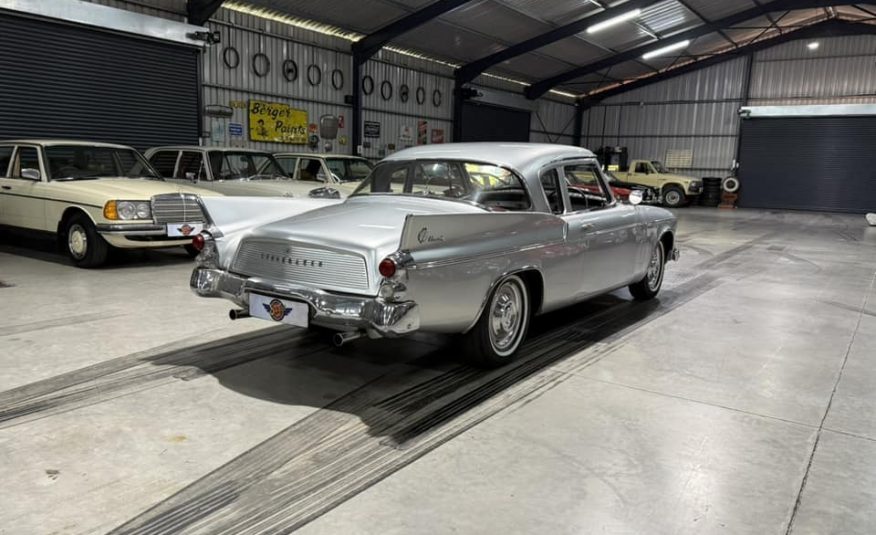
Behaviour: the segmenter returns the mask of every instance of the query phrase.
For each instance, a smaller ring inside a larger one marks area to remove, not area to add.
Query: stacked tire
[[[698,204],[701,206],[716,207],[720,204],[722,188],[722,177],[703,177],[703,191],[698,198]]]

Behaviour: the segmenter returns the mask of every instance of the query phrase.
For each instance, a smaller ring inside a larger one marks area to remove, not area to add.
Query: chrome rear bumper
[[[284,282],[257,278],[248,278],[232,274],[222,270],[198,266],[191,274],[190,287],[194,293],[202,297],[222,297],[248,309],[250,292],[305,302],[310,306],[310,322],[316,325],[343,331],[354,330],[365,330],[370,336],[395,336],[409,333],[418,329],[420,324],[417,304],[412,301],[392,303],[379,298],[337,294]]]

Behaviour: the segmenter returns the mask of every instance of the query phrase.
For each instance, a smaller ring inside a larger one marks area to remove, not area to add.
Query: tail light
[[[204,236],[201,232],[192,238],[192,247],[198,251],[202,251],[205,245],[206,241]]]
[[[387,278],[391,278],[396,274],[398,266],[394,260],[390,258],[384,258],[379,264],[378,268],[379,272],[383,277]]]

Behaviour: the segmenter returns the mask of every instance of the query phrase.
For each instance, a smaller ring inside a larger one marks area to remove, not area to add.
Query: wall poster
[[[249,128],[250,140],[257,141],[296,144],[306,144],[308,140],[308,114],[307,110],[296,109],[282,103],[277,103],[254,100],[249,100]]]

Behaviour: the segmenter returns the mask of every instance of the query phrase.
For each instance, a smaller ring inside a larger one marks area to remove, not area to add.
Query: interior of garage
[[[0,0],[0,140],[65,139],[123,144],[142,152],[161,146],[360,156],[374,164],[408,149],[462,142],[546,143],[591,149],[618,148],[632,160],[663,163],[670,173],[713,182],[714,195],[693,195],[672,210],[680,259],[667,263],[659,296],[649,301],[632,300],[626,287],[534,317],[518,357],[505,366],[485,371],[462,359],[456,337],[428,332],[332,345],[322,332],[246,319],[231,322],[227,300],[199,298],[190,291],[193,262],[184,248],[110,250],[105,266],[77,269],[61,251],[65,237],[0,226],[0,533],[872,533],[876,517],[876,366],[876,225],[863,216],[876,210],[876,4],[821,0],[324,0]],[[252,110],[259,105],[296,119],[293,130],[262,135]],[[13,193],[0,178],[0,218],[11,212]],[[728,176],[738,181],[738,190],[722,189]],[[604,161],[604,172],[627,176]]]

